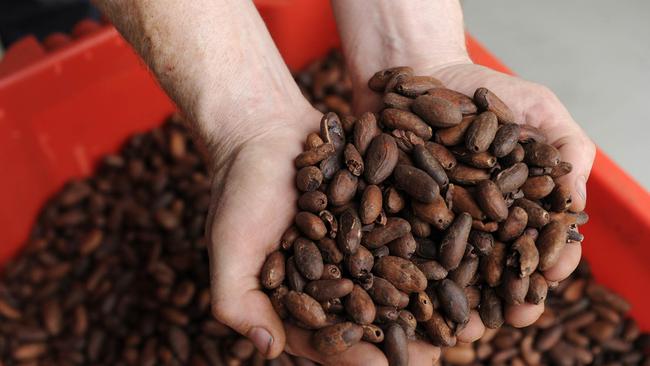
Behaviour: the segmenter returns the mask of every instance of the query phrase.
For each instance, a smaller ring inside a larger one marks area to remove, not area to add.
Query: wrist
[[[256,103],[249,101],[247,96],[241,96],[238,102],[222,104],[208,103],[193,124],[210,159],[210,164],[213,170],[219,170],[228,164],[245,145],[258,144],[264,144],[272,136],[286,135],[286,139],[291,139],[295,135],[303,136],[318,129],[321,114],[310,105],[301,95],[297,98],[285,95],[282,99],[270,96],[268,92],[263,94],[264,101],[260,100]],[[215,95],[214,98],[203,98],[207,100],[214,100],[224,95]]]
[[[353,84],[356,90],[364,90],[367,81],[376,71],[397,66],[410,66],[418,73],[436,69],[452,64],[471,63],[466,49],[462,10],[458,0],[410,1],[378,0],[369,8],[366,3],[347,0],[332,0],[333,7],[342,41],[344,52]]]

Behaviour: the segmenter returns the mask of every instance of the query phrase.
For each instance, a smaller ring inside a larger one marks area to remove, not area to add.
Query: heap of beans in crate
[[[445,88],[440,81],[428,76],[416,76],[410,67],[397,67],[378,72],[368,81],[369,88],[383,94],[384,109],[376,114],[368,112],[354,118],[327,112],[322,119],[319,132],[306,135],[305,150],[295,160],[299,211],[280,241],[280,248],[269,256],[261,272],[261,284],[267,291],[278,313],[305,328],[316,330],[312,344],[325,355],[341,352],[361,340],[381,344],[392,364],[407,363],[407,338],[423,338],[438,346],[454,346],[457,333],[467,324],[471,310],[476,309],[487,328],[498,328],[503,324],[504,306],[545,301],[548,284],[542,273],[556,264],[567,242],[583,240],[576,227],[586,222],[587,214],[570,212],[571,199],[568,188],[556,180],[572,170],[538,130],[517,124],[509,107],[487,88],[478,88],[472,97]]]
[[[545,311],[533,325],[520,329],[504,326],[498,329],[488,330],[482,338],[473,344],[459,344],[452,348],[443,349],[442,365],[511,365],[516,366],[557,365],[650,365],[650,335],[641,333],[637,323],[631,318],[626,318],[626,314],[630,307],[626,300],[594,281],[587,263],[583,261],[573,275],[560,283],[550,293],[546,301]]]

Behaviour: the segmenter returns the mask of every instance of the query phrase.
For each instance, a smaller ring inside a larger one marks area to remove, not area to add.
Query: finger
[[[518,328],[525,327],[534,323],[544,311],[544,303],[536,304],[532,304],[526,303],[519,305],[510,305],[506,306],[505,313],[505,319],[506,323]]]
[[[293,146],[286,145],[283,151],[280,142],[268,141],[270,148],[257,148],[239,152],[232,165],[227,171],[227,178],[211,210],[212,216],[208,224],[209,252],[211,279],[212,309],[216,318],[251,340],[261,353],[269,357],[276,357],[284,349],[285,337],[283,324],[275,312],[269,299],[260,289],[258,275],[267,255],[277,247],[279,237],[291,221],[293,207],[292,186],[293,166],[288,158],[286,164],[279,164],[272,157],[271,151],[294,155]],[[260,186],[258,177],[262,177],[276,184]],[[268,204],[269,197],[283,197],[289,198]],[[265,230],[254,230],[261,227]]]
[[[434,346],[428,343],[421,341],[410,341],[408,345],[409,359],[409,365],[431,365],[439,359],[440,355],[440,348]]]
[[[220,321],[251,340],[258,350],[261,353],[268,358],[275,358],[282,352],[285,342],[285,337],[281,321],[275,312],[269,300],[267,295],[260,291],[254,290],[250,290],[243,293],[232,293],[227,301],[221,299],[213,300],[212,311],[214,316]]]
[[[482,337],[485,331],[485,327],[477,311],[473,310],[470,313],[470,319],[466,326],[457,334],[458,341],[468,343],[474,342]]]
[[[575,122],[571,121],[566,125],[558,124],[558,128],[562,128],[561,137],[552,141],[553,145],[558,148],[563,161],[568,161],[573,166],[570,173],[562,177],[558,178],[558,182],[565,185],[571,189],[571,204],[570,209],[577,212],[584,210],[587,199],[587,182],[596,154],[596,146],[582,129]],[[552,136],[554,132],[548,133]]]
[[[558,262],[554,266],[543,272],[544,277],[549,281],[561,281],[568,277],[577,267],[580,261],[582,247],[580,243],[569,242],[562,248]]]
[[[308,330],[303,329],[289,323],[285,323],[287,338],[287,342],[285,351],[293,355],[303,357],[325,365],[347,366],[360,365],[372,365],[387,366],[388,362],[380,349],[368,342],[360,342],[351,347],[347,350],[339,354],[329,356],[323,355],[314,349],[310,342],[313,332]]]
[[[285,340],[283,325],[266,294],[260,291],[258,275],[267,253],[259,248],[252,248],[252,245],[242,245],[246,240],[227,239],[232,236],[232,231],[225,233],[218,229],[213,231],[211,243],[209,252],[211,280],[212,312],[215,318],[251,340],[260,353],[270,358],[277,357],[284,348]],[[253,249],[258,249],[258,253],[251,253]]]

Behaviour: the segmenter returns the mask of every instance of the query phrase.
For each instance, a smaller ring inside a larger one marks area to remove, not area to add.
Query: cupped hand
[[[571,163],[573,168],[570,173],[560,178],[561,182],[571,188],[572,201],[571,210],[580,211],[585,208],[586,198],[586,182],[589,176],[596,152],[595,146],[583,130],[574,120],[555,94],[544,86],[495,71],[491,69],[462,60],[454,63],[429,67],[415,67],[415,75],[431,75],[442,81],[447,88],[472,96],[477,88],[484,87],[488,88],[507,104],[514,113],[516,123],[532,126],[542,131],[550,143],[559,149],[563,160]],[[560,281],[569,276],[578,265],[581,255],[581,245],[576,243],[569,243],[565,247],[557,264],[543,273],[548,281]],[[508,306],[505,311],[506,322],[517,327],[523,327],[531,324],[543,313],[544,305],[523,304],[514,306]],[[356,91],[355,109],[377,109],[381,102],[379,96],[369,91],[365,85],[358,85],[358,89],[365,89]],[[474,317],[464,331],[473,335],[470,340],[478,339],[482,333],[483,325],[479,317]]]
[[[211,277],[212,311],[217,319],[251,340],[260,352],[270,358],[278,356],[282,350],[327,365],[387,365],[387,360],[378,347],[366,342],[360,342],[341,354],[327,357],[317,352],[310,344],[311,332],[282,321],[274,310],[266,294],[262,291],[259,280],[260,272],[267,255],[278,249],[281,235],[290,226],[297,211],[296,201],[298,193],[294,184],[295,174],[294,159],[302,150],[307,133],[318,131],[321,114],[310,107],[289,116],[281,117],[266,116],[267,121],[278,120],[282,122],[261,129],[241,142],[229,142],[227,151],[215,157],[213,176],[213,202],[208,219],[209,254]],[[439,349],[423,342],[412,341],[409,345],[410,363],[414,365],[430,364],[439,357]]]

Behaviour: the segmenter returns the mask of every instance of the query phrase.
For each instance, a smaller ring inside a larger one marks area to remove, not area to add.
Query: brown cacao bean
[[[472,220],[470,215],[466,213],[459,214],[447,231],[439,247],[439,262],[448,270],[454,270],[460,263],[464,254],[471,227]]]
[[[478,88],[475,92],[473,100],[481,110],[486,110],[492,112],[496,115],[500,122],[505,123],[513,123],[515,122],[513,113],[507,105],[491,91],[486,88]]]
[[[364,163],[362,158],[359,152],[353,144],[349,143],[345,146],[344,153],[344,160],[345,164],[350,172],[355,176],[359,176],[363,173],[364,167]]]
[[[433,178],[424,171],[409,165],[399,164],[394,168],[393,176],[398,187],[403,190],[412,197],[421,202],[430,203],[439,195],[439,186],[433,179]]]
[[[389,249],[391,255],[408,259],[414,254],[417,247],[417,244],[412,234],[409,233],[401,237],[390,242],[386,245]]]
[[[431,300],[425,292],[421,291],[421,292],[414,293],[411,297],[410,305],[409,307],[411,312],[414,316],[417,321],[420,322],[428,320],[432,316],[433,310],[433,305]]]
[[[298,238],[294,244],[294,259],[295,265],[299,272],[308,280],[319,280],[323,271],[323,265],[324,265],[322,256],[318,248],[315,243],[304,238]]]
[[[518,139],[520,132],[521,127],[517,124],[511,123],[507,123],[501,125],[498,129],[492,143],[491,150],[494,155],[498,158],[502,158],[506,156],[512,152],[516,147],[518,143]]]
[[[465,134],[467,130],[473,121],[476,117],[476,115],[468,115],[463,117],[462,122],[454,126],[441,129],[438,129],[435,133],[435,142],[436,142],[445,146],[450,146],[457,145],[464,141]]]
[[[504,221],[508,216],[508,208],[503,197],[502,193],[499,189],[496,183],[490,180],[484,180],[477,185],[476,200],[478,204],[489,218],[497,222]]]
[[[402,110],[406,111],[410,111],[411,106],[413,102],[413,99],[401,95],[396,93],[389,92],[389,93],[384,94],[383,99],[383,104],[388,108],[393,108]]]
[[[384,197],[383,201],[385,210],[388,214],[395,214],[403,210],[406,204],[405,198],[402,193],[393,187],[390,187],[385,190]]]
[[[378,126],[375,115],[369,111],[361,115],[355,124],[354,129],[354,145],[362,156],[365,156],[366,151],[373,139],[381,134],[381,131]]]
[[[449,177],[451,182],[458,184],[467,185],[475,185],[482,181],[489,179],[489,174],[486,170],[472,167],[462,164],[457,164],[455,168],[448,172]]]
[[[382,207],[382,193],[378,186],[374,185],[368,185],[365,189],[362,196],[359,211],[359,216],[362,224],[366,225],[372,223],[379,215],[381,211]]]
[[[289,291],[284,297],[284,303],[289,313],[298,321],[312,329],[320,329],[326,325],[326,316],[320,304],[314,299],[307,294],[294,291]]]
[[[566,244],[567,238],[567,228],[559,222],[554,221],[543,227],[537,241],[537,246],[539,250],[539,270],[544,271],[555,265],[559,259],[560,253]]]
[[[420,95],[415,100],[411,106],[412,111],[416,114],[432,127],[443,128],[454,126],[460,123],[463,117],[460,108],[447,100],[431,95]]]
[[[376,318],[376,308],[370,296],[363,288],[355,284],[352,290],[345,300],[345,309],[348,315],[356,323],[362,325],[369,325]]]
[[[384,333],[382,329],[376,325],[372,324],[362,325],[363,329],[363,335],[362,340],[367,342],[374,343],[379,343],[383,342],[384,338]]]
[[[327,233],[327,229],[323,221],[317,216],[310,212],[302,211],[297,214],[295,218],[295,223],[302,233],[310,239],[315,240],[319,240],[323,238]]]
[[[321,145],[306,151],[302,153],[296,157],[295,162],[296,168],[301,168],[309,166],[314,165],[333,155],[335,152],[334,146],[330,143],[325,143]]]
[[[492,329],[496,329],[502,326],[504,322],[504,318],[502,302],[500,298],[493,289],[489,287],[486,287],[481,290],[481,305],[479,311],[481,319],[486,327]]]
[[[530,303],[534,304],[538,304],[543,303],[546,298],[548,289],[548,285],[546,280],[543,275],[536,272],[531,275],[530,278],[529,288],[525,300]]]
[[[507,260],[507,264],[515,269],[518,273],[520,277],[525,277],[529,276],[537,269],[539,262],[539,254],[533,238],[527,235],[521,235],[513,244],[511,247],[511,253]]]
[[[497,116],[493,113],[488,111],[480,114],[476,117],[466,132],[465,137],[465,144],[467,149],[475,153],[484,152],[488,150],[494,139],[498,128]]]
[[[409,300],[408,295],[400,291],[390,282],[380,277],[375,277],[372,287],[368,291],[369,294],[374,301],[379,305],[381,305],[398,308],[403,308],[408,304]]]
[[[454,218],[454,214],[447,206],[442,196],[438,195],[431,203],[424,203],[413,201],[412,206],[415,216],[416,216],[423,221],[430,224],[438,230],[445,230],[450,226]]]
[[[312,191],[310,192],[306,192],[299,197],[298,203],[298,207],[302,210],[307,211],[313,213],[317,213],[322,211],[326,209],[328,201],[326,196],[323,192],[317,191]]]
[[[385,90],[387,82],[392,78],[397,75],[403,75],[408,76],[413,75],[413,69],[409,67],[405,66],[399,67],[394,67],[383,70],[377,72],[369,79],[368,83],[368,87],[372,90],[378,92],[382,92]]]
[[[529,287],[530,277],[520,277],[513,269],[504,269],[503,278],[501,286],[501,294],[505,302],[510,305],[519,305],[524,303]]]
[[[268,256],[264,264],[260,275],[260,279],[263,286],[267,289],[274,289],[281,285],[284,280],[285,276],[285,258],[282,252],[278,251],[275,251]]]
[[[415,97],[422,94],[431,89],[441,87],[443,86],[442,82],[435,78],[430,76],[409,76],[402,77],[395,87],[395,91],[405,96],[411,97]]]
[[[449,320],[459,324],[465,324],[469,319],[469,304],[462,288],[457,285],[454,281],[447,279],[443,279],[436,288],[436,294],[442,310]]]
[[[335,173],[331,181],[328,186],[328,202],[336,206],[340,206],[352,200],[357,190],[358,178],[348,170],[340,170]]]
[[[426,95],[430,95],[447,100],[453,104],[458,107],[463,115],[471,115],[477,113],[477,108],[471,98],[463,94],[453,90],[442,87],[435,87],[437,88],[430,89],[426,91]]]
[[[354,285],[352,281],[348,279],[343,278],[341,279],[318,280],[309,282],[305,287],[305,292],[311,296],[311,297],[320,302],[344,297],[351,293]]]
[[[375,249],[388,243],[405,235],[410,232],[410,224],[404,219],[396,217],[392,217],[387,220],[386,226],[377,226],[363,237],[363,244],[370,249]]]
[[[384,126],[391,129],[394,129],[410,131],[419,137],[425,140],[429,140],[432,136],[432,129],[419,117],[411,112],[399,109],[387,108],[382,111],[381,120]]]
[[[548,175],[540,175],[542,176],[529,177],[526,181],[521,187],[525,197],[531,200],[538,200],[543,198],[549,195],[552,191],[555,186],[553,179]]]
[[[323,175],[321,171],[317,167],[313,166],[307,166],[299,170],[296,175],[296,185],[299,190],[303,192],[307,192],[314,191],[319,187],[323,180]]]
[[[410,261],[399,257],[391,256],[385,256],[378,259],[373,269],[375,273],[388,281],[398,289],[407,293],[422,291],[426,288],[427,284],[426,276]]]
[[[428,280],[437,281],[442,279],[446,277],[448,272],[444,267],[437,262],[432,260],[428,260],[416,264]]]
[[[523,145],[525,152],[524,160],[527,164],[542,167],[553,167],[558,165],[560,161],[560,153],[556,148],[548,144],[540,142],[531,142]]]
[[[374,258],[371,252],[363,246],[359,246],[357,251],[355,253],[347,255],[344,260],[344,262],[349,273],[352,277],[359,278],[364,276],[370,273],[374,264]]]
[[[520,188],[526,181],[528,177],[528,167],[523,163],[515,163],[510,167],[498,173],[495,178],[495,182],[499,188],[503,193],[508,193],[513,192]]]
[[[515,206],[510,209],[508,216],[506,220],[500,224],[499,229],[497,233],[501,241],[505,242],[510,241],[522,235],[523,232],[526,227],[528,220],[528,216],[526,212],[523,208]]]
[[[371,184],[378,184],[382,182],[392,174],[393,170],[397,164],[398,156],[398,149],[393,137],[387,134],[383,133],[372,139],[365,156],[365,163],[364,176],[367,182]]]
[[[397,324],[393,323],[388,326],[385,333],[383,345],[384,345],[384,351],[387,357],[389,365],[402,366],[408,366],[408,341],[404,329]]]
[[[363,328],[356,324],[349,322],[345,322],[333,325],[332,325],[319,330],[313,335],[312,344],[317,351],[324,355],[332,355],[341,353],[360,341],[363,335]]]
[[[361,240],[361,222],[355,211],[352,209],[347,209],[339,216],[339,226],[337,238],[337,243],[340,250],[345,254],[355,254],[358,250]]]
[[[480,265],[481,272],[486,283],[491,287],[495,287],[500,284],[502,275],[506,261],[506,247],[504,243],[495,241],[492,252],[486,257],[481,258]]]
[[[440,313],[434,310],[431,318],[427,321],[422,323],[424,329],[429,339],[433,345],[441,347],[451,347],[455,345],[457,340],[452,330]]]
[[[528,216],[528,226],[535,228],[541,228],[545,226],[550,221],[550,217],[549,213],[536,203],[525,198],[522,198],[515,200],[514,205],[523,208],[526,212]]]

